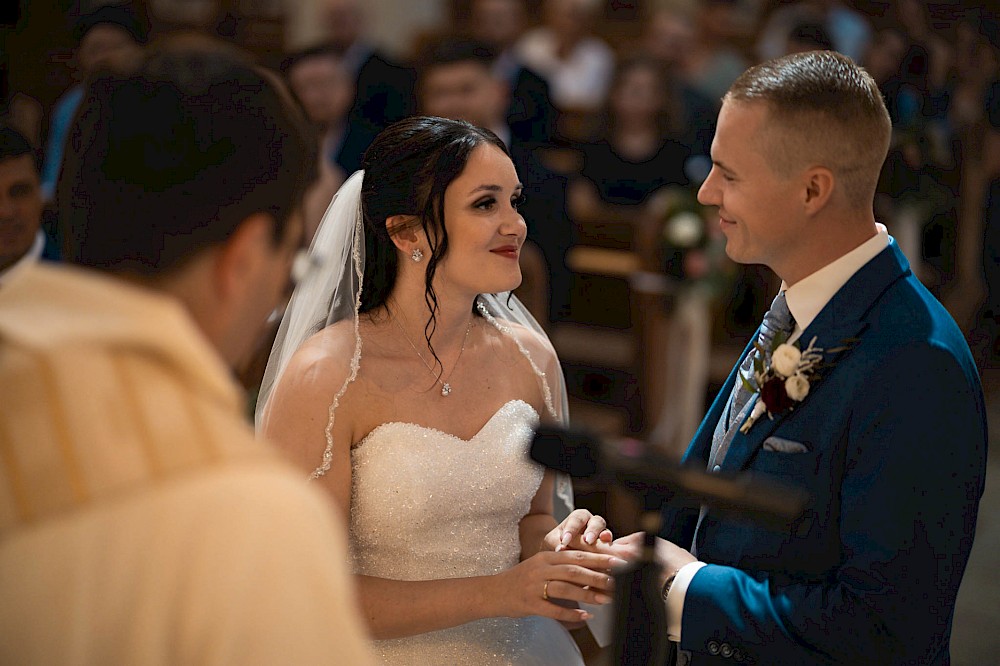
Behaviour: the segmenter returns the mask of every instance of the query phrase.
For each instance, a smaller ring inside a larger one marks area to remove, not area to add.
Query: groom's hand
[[[666,576],[687,564],[698,561],[690,552],[666,540],[656,537],[656,557]],[[637,559],[641,554],[644,538],[644,532],[637,532],[615,540],[611,543],[607,552],[620,558],[630,561]]]
[[[542,550],[549,550],[557,552],[569,549],[596,552],[607,552],[606,546],[610,545],[613,539],[613,533],[607,529],[605,518],[595,515],[585,509],[576,509],[556,527],[543,537]]]

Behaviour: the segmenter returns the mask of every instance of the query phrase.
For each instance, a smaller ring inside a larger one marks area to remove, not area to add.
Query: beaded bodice
[[[517,564],[520,552],[518,522],[528,511],[544,470],[528,458],[527,446],[538,417],[531,405],[516,399],[503,405],[469,441],[441,431],[408,423],[391,422],[378,426],[352,450],[352,493],[351,526],[352,555],[357,573],[387,578],[416,580],[493,574]]]

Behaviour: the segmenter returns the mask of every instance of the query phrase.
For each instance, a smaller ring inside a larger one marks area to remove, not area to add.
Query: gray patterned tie
[[[795,323],[786,302],[785,292],[781,291],[774,299],[770,308],[765,315],[762,323],[757,341],[759,346],[769,350],[776,335],[782,333],[787,337],[792,331]],[[744,385],[742,381],[737,380],[731,399],[731,404],[728,415],[727,431],[731,429],[734,420],[741,421],[733,418],[741,414],[752,394]],[[754,361],[759,355],[758,350],[754,349],[747,356],[740,368],[741,375],[749,379],[751,377]],[[720,462],[723,456],[719,456]]]

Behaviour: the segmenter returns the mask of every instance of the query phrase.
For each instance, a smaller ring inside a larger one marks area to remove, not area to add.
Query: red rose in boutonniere
[[[760,397],[751,413],[739,430],[745,434],[765,411],[769,418],[794,408],[795,404],[805,399],[809,392],[811,383],[816,377],[816,369],[822,360],[824,350],[815,346],[815,337],[804,351],[799,350],[798,343],[785,343],[785,336],[776,336],[769,351],[754,343],[759,353],[755,356],[753,376],[749,379],[740,376],[745,388],[752,393],[758,393]]]
[[[790,396],[785,387],[785,381],[778,377],[772,377],[763,384],[760,389],[761,400],[764,402],[768,412],[772,414],[782,412],[793,407],[795,401]]]

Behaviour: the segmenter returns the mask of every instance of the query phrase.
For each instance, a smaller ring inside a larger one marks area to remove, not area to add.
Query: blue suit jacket
[[[987,440],[983,397],[977,371],[963,336],[948,313],[916,279],[894,241],[847,282],[802,334],[803,347],[815,336],[818,347],[831,349],[848,345],[848,350],[825,355],[828,364],[796,409],[769,420],[765,415],[745,434],[736,434],[722,466],[724,471],[747,471],[803,487],[813,496],[803,516],[789,523],[769,525],[754,520],[721,516],[709,510],[698,533],[697,556],[708,564],[693,577],[683,607],[681,648],[692,651],[692,663],[823,664],[947,664],[954,603],[973,540],[979,501],[983,491]],[[685,454],[684,463],[705,468],[714,429],[737,378],[733,369]],[[696,507],[667,504],[662,536],[689,549],[698,512]],[[808,452],[785,453],[763,450],[769,436],[803,443]]]

